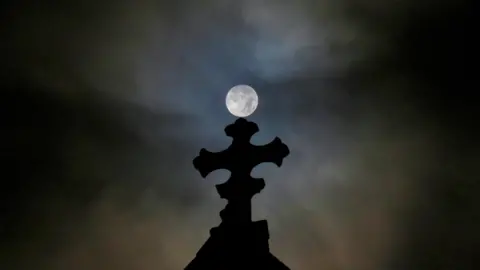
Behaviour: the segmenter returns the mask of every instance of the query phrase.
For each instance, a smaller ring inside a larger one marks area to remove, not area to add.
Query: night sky
[[[248,84],[255,88],[260,98],[259,108],[249,119],[256,122],[261,130],[252,142],[263,145],[278,135],[292,150],[280,169],[271,163],[258,166],[252,176],[266,178],[266,189],[254,198],[254,219],[268,219],[271,251],[293,270],[447,270],[480,269],[477,262],[480,249],[480,143],[477,61],[473,61],[478,30],[474,30],[475,9],[465,1],[363,0],[287,0],[117,1],[7,1],[0,3],[0,181],[0,270],[177,270],[186,266],[209,235],[209,229],[220,224],[219,212],[225,205],[213,186],[228,179],[228,171],[216,171],[203,180],[191,163],[202,147],[219,152],[231,143],[222,130],[236,119],[225,109],[225,94],[235,84]]]

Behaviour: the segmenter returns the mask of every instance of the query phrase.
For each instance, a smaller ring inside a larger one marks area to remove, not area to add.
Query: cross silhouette
[[[202,148],[199,155],[193,161],[194,166],[204,178],[210,173],[219,169],[228,169],[231,173],[230,178],[223,184],[216,185],[217,191],[221,198],[227,199],[229,202],[226,207],[221,213],[222,220],[225,222],[251,222],[251,198],[265,187],[265,181],[261,178],[254,178],[249,175],[254,167],[262,163],[270,162],[276,164],[279,168],[282,164],[283,160],[289,153],[288,147],[277,137],[271,142],[262,146],[252,145],[250,142],[251,137],[259,131],[258,127],[255,123],[250,122],[243,118],[239,118],[233,124],[229,125],[224,129],[227,136],[232,137],[232,144],[226,149],[220,152],[214,153]]]
[[[265,187],[265,181],[261,178],[253,178],[250,174],[254,167],[265,162],[271,162],[280,167],[284,159],[289,153],[288,147],[277,137],[271,142],[263,146],[251,145],[250,138],[259,131],[258,126],[254,123],[241,118],[225,128],[225,134],[233,139],[231,145],[223,151],[214,153],[202,148],[199,155],[193,161],[194,166],[204,178],[214,170],[226,169],[231,172],[229,179],[224,183],[216,185],[220,197],[228,200],[226,207],[220,213],[222,221],[220,225],[210,230],[210,237],[200,249],[193,260],[188,264],[185,270],[201,270],[205,269],[218,270],[230,269],[235,270],[251,269],[260,270],[290,270],[287,266],[270,253],[268,241],[269,237],[267,220],[263,220],[252,222],[251,217],[251,198]]]

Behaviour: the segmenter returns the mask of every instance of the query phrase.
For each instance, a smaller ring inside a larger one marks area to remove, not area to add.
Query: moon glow
[[[232,115],[239,117],[246,117],[252,114],[256,109],[258,105],[258,96],[255,90],[251,87],[247,85],[237,85],[230,89],[226,97],[226,104],[227,108]]]

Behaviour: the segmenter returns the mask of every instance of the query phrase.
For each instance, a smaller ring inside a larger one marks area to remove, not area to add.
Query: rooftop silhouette
[[[232,144],[226,149],[220,152],[214,153],[202,148],[199,155],[193,161],[194,166],[204,178],[210,173],[218,169],[228,169],[231,173],[230,178],[223,184],[215,185],[220,197],[228,201],[226,207],[219,213],[222,221],[220,225],[210,230],[210,237],[197,253],[195,258],[188,264],[185,270],[221,270],[254,269],[289,270],[287,266],[270,253],[269,246],[269,234],[267,220],[252,221],[251,212],[251,198],[265,187],[265,181],[261,178],[254,178],[249,175],[254,167],[262,163],[269,162],[273,163],[280,167],[284,158],[290,153],[288,148],[277,136],[271,143],[261,146],[257,146],[250,143],[251,137],[259,131],[258,125],[243,118],[239,118],[232,124],[228,125],[225,129],[225,134],[233,139]]]

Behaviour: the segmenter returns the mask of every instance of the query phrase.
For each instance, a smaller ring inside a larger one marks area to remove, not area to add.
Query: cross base
[[[288,270],[290,269],[269,252],[269,238],[268,225],[265,219],[260,221],[252,222],[245,224],[235,226],[221,225],[210,230],[210,237],[198,252],[196,256],[184,270],[195,270],[199,269],[206,270],[243,270],[247,269],[258,270]]]

